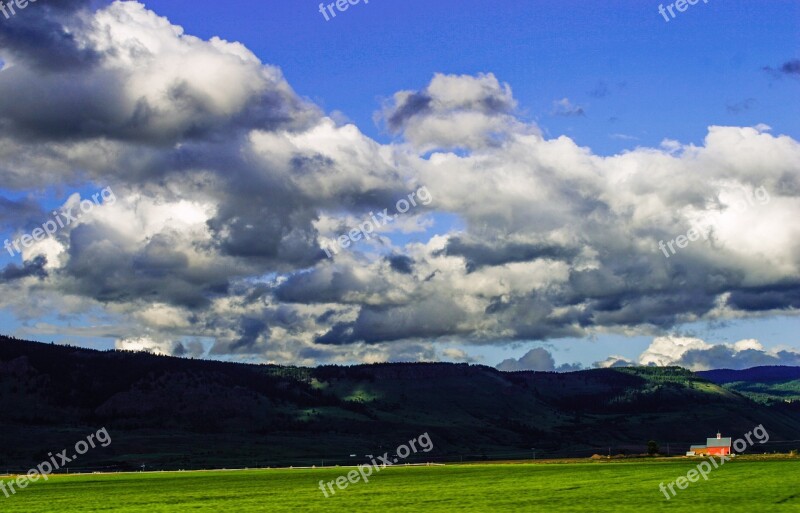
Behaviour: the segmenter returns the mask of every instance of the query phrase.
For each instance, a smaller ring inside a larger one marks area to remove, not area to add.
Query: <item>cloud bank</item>
[[[117,337],[120,346],[196,355],[204,350],[178,341],[203,338],[211,356],[304,364],[334,362],[462,358],[452,344],[491,344],[615,333],[661,335],[680,323],[794,313],[800,305],[800,226],[800,143],[789,136],[772,134],[769,127],[710,127],[701,146],[673,141],[603,158],[567,137],[545,138],[541,130],[518,113],[511,86],[489,73],[470,76],[437,74],[420,89],[397,92],[380,112],[394,139],[390,144],[373,141],[352,124],[340,124],[293,91],[276,66],[265,63],[240,43],[196,38],[136,2],[118,2],[94,11],[86,1],[44,3],[37,16],[16,16],[0,36],[0,181],[14,196],[43,188],[112,187],[118,199],[24,251],[22,261],[0,270],[0,306],[24,321],[52,316],[106,322],[102,335]],[[424,185],[435,200],[382,229],[381,235],[329,260],[320,245]],[[49,217],[34,201],[0,199],[0,223],[14,238]],[[698,225],[711,235],[666,260],[657,242],[673,239]],[[772,201],[743,211],[735,205],[763,186]],[[538,352],[506,366],[552,366]],[[699,346],[679,355],[679,360],[703,366]],[[728,348],[736,362],[757,358],[745,349]],[[463,228],[442,228],[442,216],[456,217]],[[579,115],[577,106],[561,101],[562,114]],[[38,333],[59,332],[60,326],[37,323]],[[67,207],[84,198],[76,192],[63,201]],[[402,242],[413,232],[418,242]]]
[[[650,345],[637,359],[633,360],[620,356],[610,356],[606,359],[593,364],[593,368],[610,368],[636,366],[678,366],[697,371],[717,369],[745,369],[760,366],[800,366],[800,352],[787,348],[768,350],[756,339],[747,339],[732,343],[709,343],[699,338],[674,336],[654,337]],[[584,369],[580,364],[563,364],[557,367],[551,351],[537,346],[518,359],[506,359],[495,367],[502,371],[526,371],[569,372]]]
[[[800,366],[800,352],[790,349],[766,350],[758,340],[747,339],[732,343],[721,343],[713,344],[697,338],[689,337],[666,336],[655,338],[646,351],[634,362],[621,357],[610,357],[604,361],[595,363],[595,366],[604,368],[636,365],[653,366],[679,366],[697,371],[717,369],[744,369],[760,366]]]

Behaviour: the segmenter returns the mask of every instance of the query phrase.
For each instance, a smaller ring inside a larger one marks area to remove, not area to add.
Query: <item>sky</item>
[[[468,361],[513,370],[572,370],[583,367],[638,364],[677,364],[696,369],[800,363],[796,310],[800,304],[800,255],[795,221],[800,210],[800,27],[798,2],[699,1],[682,12],[654,2],[504,2],[501,9],[478,1],[362,1],[325,18],[318,2],[197,1],[106,2],[41,0],[0,22],[0,241],[14,242],[49,222],[54,232],[18,252],[8,245],[0,257],[0,331],[21,338],[103,348],[138,349],[185,356],[306,365],[387,361]],[[83,214],[60,227],[63,209]],[[352,232],[367,222],[374,233]],[[416,204],[398,208],[413,192]]]

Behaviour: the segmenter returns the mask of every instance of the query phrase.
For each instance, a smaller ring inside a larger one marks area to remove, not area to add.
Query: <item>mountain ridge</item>
[[[143,464],[159,468],[192,468],[234,466],[312,464],[321,460],[347,462],[350,454],[371,454],[428,431],[436,447],[426,458],[443,460],[530,457],[531,448],[550,456],[589,456],[597,452],[642,453],[651,438],[679,453],[687,446],[722,429],[736,437],[763,423],[776,441],[797,439],[800,432],[800,407],[780,401],[766,405],[685,369],[675,367],[596,369],[563,373],[524,371],[504,372],[488,366],[459,363],[389,363],[342,366],[300,367],[211,361],[119,351],[102,351],[0,338],[0,431],[18,442],[0,447],[0,465],[21,465],[81,437],[77,433],[106,426],[116,441],[102,453],[90,454],[79,464],[130,469]]]

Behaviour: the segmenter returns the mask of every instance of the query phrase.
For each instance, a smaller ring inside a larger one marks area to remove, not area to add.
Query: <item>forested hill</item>
[[[744,395],[756,401],[767,404],[800,402],[800,367],[780,366],[763,366],[742,370],[731,370],[727,369],[698,372],[701,377]]]
[[[800,439],[800,410],[797,403],[762,404],[681,368],[627,368],[590,370],[568,373],[502,372],[487,366],[441,363],[386,364],[305,368],[203,361],[138,353],[90,350],[0,338],[0,467],[27,469],[49,451],[59,450],[105,426],[114,441],[108,448],[93,450],[72,465],[89,468],[181,468],[316,464],[322,461],[346,463],[351,454],[379,454],[428,431],[436,448],[425,459],[527,458],[535,451],[544,456],[588,456],[595,453],[642,453],[649,439],[678,454],[722,429],[727,436],[738,437],[763,423],[774,441]]]

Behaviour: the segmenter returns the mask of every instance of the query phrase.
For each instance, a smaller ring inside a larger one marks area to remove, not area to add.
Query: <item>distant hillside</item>
[[[742,370],[735,370],[727,369],[704,371],[695,373],[717,384],[722,384],[739,381],[742,382],[749,381],[770,382],[796,380],[800,379],[800,367],[782,366],[763,366]]]
[[[111,351],[104,352],[0,338],[0,432],[9,443],[0,444],[0,468],[26,469],[52,451],[59,450],[105,426],[113,439],[111,447],[91,451],[72,466],[94,468],[183,468],[352,463],[350,455],[381,454],[427,431],[436,447],[425,459],[532,458],[533,448],[540,456],[588,456],[594,453],[641,453],[651,438],[675,454],[721,429],[728,435],[741,436],[762,422],[774,441],[800,439],[800,410],[794,404],[762,405],[681,368],[634,368],[600,369],[568,373],[519,372],[507,373],[486,366],[440,363],[388,364],[309,368],[240,364]]]
[[[728,389],[742,394],[755,401],[766,404],[771,404],[785,402],[800,402],[800,367],[776,366],[765,366],[742,370],[731,370],[727,369],[698,372],[697,374],[712,382],[723,386]]]

